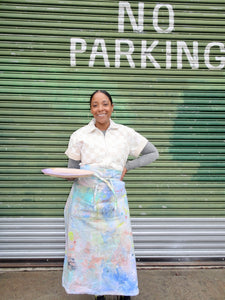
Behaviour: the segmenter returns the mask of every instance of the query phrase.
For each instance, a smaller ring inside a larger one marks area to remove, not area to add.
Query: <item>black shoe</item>
[[[131,300],[131,297],[129,296],[120,296],[120,300]]]
[[[103,296],[97,296],[96,299],[99,300],[105,300],[105,297]]]

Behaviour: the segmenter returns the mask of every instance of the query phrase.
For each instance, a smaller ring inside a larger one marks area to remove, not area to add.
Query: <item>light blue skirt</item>
[[[66,244],[62,283],[65,289],[68,294],[116,295],[127,295],[134,296],[139,294],[136,267],[136,262],[134,253],[133,240],[130,222],[129,210],[124,182],[120,180],[121,172],[114,170],[99,168],[94,168],[87,165],[82,168],[93,171],[95,175],[90,177],[80,178],[73,185],[64,210],[66,237]]]

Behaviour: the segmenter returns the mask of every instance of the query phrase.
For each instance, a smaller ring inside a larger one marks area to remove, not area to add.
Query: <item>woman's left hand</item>
[[[127,170],[125,166],[122,172],[120,180],[122,181],[124,177],[127,172]]]

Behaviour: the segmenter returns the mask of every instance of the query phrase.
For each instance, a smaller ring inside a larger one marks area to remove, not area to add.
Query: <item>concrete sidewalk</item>
[[[177,268],[160,268],[138,269],[140,295],[131,298],[134,300],[225,300],[225,268],[186,268],[181,267]],[[3,300],[77,300],[93,300],[95,296],[85,295],[67,295],[61,285],[62,268],[57,268],[53,269],[25,269],[21,270],[15,269],[0,269],[0,299]],[[117,299],[116,297],[108,296],[107,300]]]

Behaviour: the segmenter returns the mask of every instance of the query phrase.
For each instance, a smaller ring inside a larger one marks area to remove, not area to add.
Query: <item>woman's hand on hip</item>
[[[120,180],[122,181],[124,177],[127,172],[127,170],[125,166],[122,172]]]

